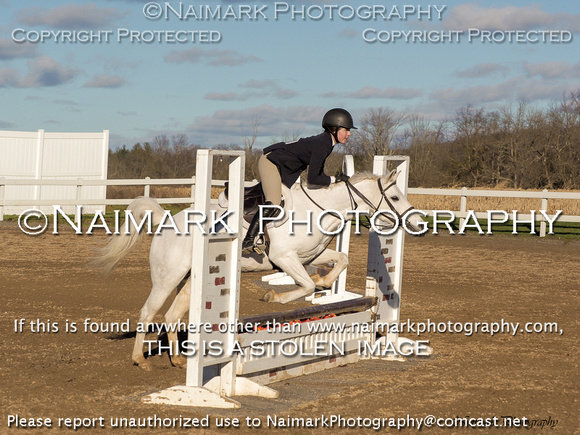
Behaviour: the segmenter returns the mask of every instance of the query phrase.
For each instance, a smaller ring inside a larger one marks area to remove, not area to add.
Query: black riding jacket
[[[263,151],[267,158],[277,166],[280,172],[282,182],[289,188],[294,184],[302,172],[308,167],[308,171],[307,180],[309,184],[327,186],[331,183],[331,178],[324,173],[324,166],[326,159],[333,149],[333,141],[331,136],[327,131],[319,135],[300,139],[293,142],[281,142],[266,147]]]

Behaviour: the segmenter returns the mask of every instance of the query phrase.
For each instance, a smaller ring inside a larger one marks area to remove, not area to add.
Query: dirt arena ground
[[[533,433],[580,434],[579,405],[579,339],[580,243],[520,236],[432,236],[406,239],[403,290],[402,321],[443,323],[518,322],[520,331],[526,322],[557,323],[556,332],[479,334],[468,336],[464,333],[427,333],[419,337],[430,342],[435,354],[427,358],[411,358],[401,363],[370,360],[271,385],[280,392],[280,399],[240,398],[242,409],[231,411],[141,404],[140,398],[148,393],[185,382],[185,371],[170,366],[167,355],[151,357],[155,370],[147,373],[132,365],[130,358],[133,341],[107,333],[66,332],[67,324],[90,322],[136,322],[138,312],[149,293],[148,240],[138,246],[105,281],[85,267],[92,248],[103,245],[104,236],[75,235],[69,230],[57,235],[27,236],[13,222],[0,223],[0,276],[2,355],[0,362],[1,411],[0,433],[40,433],[71,432],[74,420],[92,428],[79,428],[76,433],[139,433],[142,429],[124,429],[112,427],[117,418],[146,418],[177,419],[173,428],[148,429],[147,433],[250,433],[270,431],[267,416],[315,418],[324,417],[361,418],[361,425],[352,428],[278,429],[282,433],[372,433],[378,430],[363,427],[379,420],[409,424],[408,419],[422,419],[432,415],[444,424],[453,425],[458,416],[504,423],[504,417],[526,419]],[[243,273],[242,314],[276,311],[281,309],[258,300],[264,290],[257,273]],[[348,288],[363,289],[366,269],[366,237],[354,238]],[[189,429],[180,427],[180,418],[207,417],[210,428]],[[424,419],[422,433],[473,433],[472,429],[427,427]],[[21,425],[40,418],[50,418],[54,428],[31,430]],[[521,433],[527,429],[502,427],[491,433]],[[240,419],[240,428],[221,428],[227,419]],[[48,329],[45,333],[30,330],[41,322]],[[248,428],[247,417],[261,428]],[[403,431],[417,432],[417,422]],[[295,302],[287,308],[303,306],[305,302]],[[398,432],[389,426],[378,431]],[[22,323],[23,332],[16,331]]]

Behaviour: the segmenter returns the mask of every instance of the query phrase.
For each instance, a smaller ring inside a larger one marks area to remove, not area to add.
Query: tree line
[[[416,187],[493,187],[523,189],[580,189],[580,90],[565,95],[560,101],[545,108],[538,108],[523,101],[519,101],[493,110],[488,110],[467,105],[460,108],[448,119],[437,122],[428,121],[418,115],[385,107],[369,109],[357,123],[358,130],[354,130],[347,144],[331,154],[327,162],[326,172],[331,175],[340,172],[343,154],[353,154],[357,170],[371,170],[374,155],[406,155],[410,157],[410,185]],[[202,146],[189,143],[185,134],[170,137],[158,136],[151,142],[135,144],[131,149],[124,147],[109,152],[109,178],[186,178],[195,175],[195,153]],[[255,147],[259,129],[259,119],[252,121],[252,137],[242,137],[240,144],[222,145],[217,148],[245,150],[246,154],[246,179],[258,179],[257,162],[262,150]],[[215,176],[226,178],[225,172]]]

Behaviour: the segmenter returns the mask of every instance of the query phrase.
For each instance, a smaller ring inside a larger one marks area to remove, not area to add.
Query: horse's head
[[[359,191],[359,195],[372,210],[369,211],[374,214],[381,210],[384,212],[376,215],[376,220],[385,224],[392,226],[397,224],[402,227],[404,225],[409,232],[416,233],[422,232],[426,225],[426,223],[416,211],[399,188],[396,182],[399,172],[393,169],[389,174],[380,177],[374,176],[370,179],[366,176],[366,184],[373,184],[363,189],[367,195]],[[353,184],[357,184],[361,178],[353,177]]]
[[[377,183],[382,199],[388,207],[381,206],[380,209],[389,209],[398,217],[400,226],[404,223],[408,230],[415,233],[421,232],[424,228],[426,223],[417,212],[414,212],[414,208],[407,199],[396,183],[397,178],[401,172],[394,170],[385,176],[378,178]]]

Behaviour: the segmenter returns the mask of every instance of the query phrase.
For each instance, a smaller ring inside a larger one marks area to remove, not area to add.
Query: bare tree
[[[262,152],[254,149],[255,143],[258,136],[258,129],[260,122],[259,117],[252,116],[252,133],[251,137],[244,135],[243,139],[244,149],[246,156],[246,179],[252,180],[259,178],[258,169],[258,161]]]
[[[427,121],[421,116],[414,114],[409,117],[408,126],[404,133],[403,138],[404,148],[411,158],[410,175],[415,185],[424,186],[438,185],[442,182],[441,175],[437,169],[441,165],[441,161],[443,157],[441,150],[445,132],[445,122],[440,122],[433,124]]]
[[[475,109],[470,105],[466,105],[458,110],[453,121],[455,128],[455,143],[456,150],[451,159],[457,181],[465,179],[469,179],[471,186],[476,187],[481,183],[484,172],[484,167],[485,155],[487,151],[487,145],[485,140],[486,132],[486,115],[483,109]]]
[[[375,155],[390,155],[394,153],[395,141],[395,137],[400,127],[405,123],[408,115],[404,112],[400,112],[390,108],[380,107],[382,108],[372,108],[367,111],[360,121],[358,129],[353,131],[353,135],[349,140],[347,147],[349,153],[363,155],[366,161],[372,161]]]

